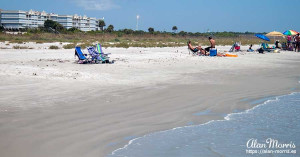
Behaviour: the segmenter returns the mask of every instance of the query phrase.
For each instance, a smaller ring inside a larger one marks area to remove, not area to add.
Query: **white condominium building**
[[[79,29],[83,31],[99,30],[98,27],[98,21],[94,18],[84,16],[72,15],[61,15],[50,13],[34,11],[33,10],[27,11],[22,11],[0,10],[0,25],[1,25],[6,29],[18,30],[18,29],[43,27],[46,20],[52,20],[57,22],[61,24],[67,29],[74,27]]]

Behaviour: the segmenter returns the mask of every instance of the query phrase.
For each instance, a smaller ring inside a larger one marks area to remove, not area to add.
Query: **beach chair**
[[[103,57],[109,58],[108,55],[112,54],[110,53],[105,54],[104,52],[103,52],[101,44],[97,43],[99,44],[96,44],[96,47],[99,54]]]
[[[90,58],[85,57],[88,55],[82,53],[84,52],[81,51],[81,47],[75,47],[75,56],[79,57],[77,58],[79,59],[77,63],[82,64],[86,64],[90,62],[89,59]]]
[[[264,51],[266,51],[270,52],[276,50],[274,48],[268,47],[270,46],[266,43],[262,43],[261,46]]]
[[[198,51],[192,50],[189,46],[189,42],[187,42],[188,50],[189,54],[193,53],[191,54],[193,55],[196,56],[194,55],[199,55]]]
[[[94,47],[88,47],[87,49],[91,57],[91,60],[98,64],[99,63],[109,63],[109,61],[108,57],[104,56],[106,55],[102,55],[97,51],[96,51]]]

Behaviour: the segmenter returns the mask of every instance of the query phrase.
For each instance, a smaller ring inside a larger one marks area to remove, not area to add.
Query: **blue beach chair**
[[[86,54],[82,54],[84,53],[82,52],[80,47],[75,47],[75,56],[77,56],[79,60],[78,61],[79,64],[84,64],[89,63],[89,59],[85,56],[88,56]]]

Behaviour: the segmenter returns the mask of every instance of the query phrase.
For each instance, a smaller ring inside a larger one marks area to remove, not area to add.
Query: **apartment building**
[[[79,29],[83,31],[99,30],[98,27],[98,22],[96,18],[86,17],[88,16],[69,15],[60,15],[52,13],[47,13],[44,11],[40,12],[31,10],[29,11],[23,11],[19,10],[15,11],[11,10],[0,10],[0,25],[1,25],[6,29],[17,30],[27,28],[35,28],[42,27],[44,26],[44,22],[49,19],[57,22],[61,24],[67,29],[74,27]]]

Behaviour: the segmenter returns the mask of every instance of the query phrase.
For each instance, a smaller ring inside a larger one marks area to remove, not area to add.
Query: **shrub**
[[[63,46],[64,49],[71,49],[75,48],[76,44],[72,43],[73,44],[68,44]]]
[[[13,46],[13,49],[31,49],[25,46],[21,46],[15,45],[17,46]]]
[[[48,48],[51,49],[59,49],[59,47],[54,45],[52,45]]]

